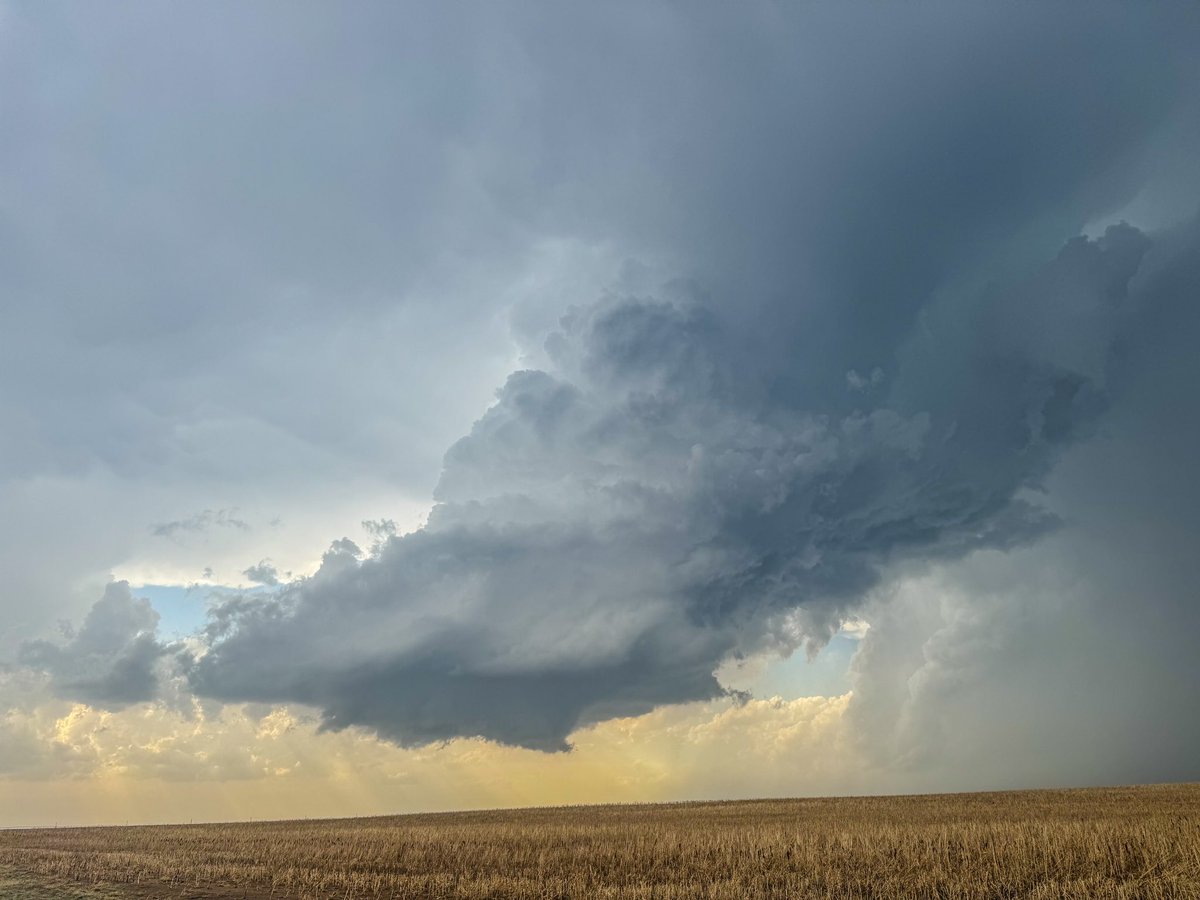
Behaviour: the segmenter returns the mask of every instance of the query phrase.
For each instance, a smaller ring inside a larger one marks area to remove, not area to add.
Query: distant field
[[[1127,788],[928,796],[558,808],[359,819],[214,825],[0,831],[0,893],[6,898],[109,897],[374,898],[728,898],[1200,898],[1200,784]]]

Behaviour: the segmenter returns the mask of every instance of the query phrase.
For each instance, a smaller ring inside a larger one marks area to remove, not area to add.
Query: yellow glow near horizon
[[[77,703],[58,716],[27,724],[70,771],[0,779],[0,825],[117,824],[347,816],[474,808],[862,792],[867,772],[848,741],[843,719],[851,695],[841,697],[756,700],[740,705],[727,700],[667,707],[640,717],[613,720],[576,732],[572,752],[548,754],[466,739],[419,749],[402,749],[357,730],[319,734],[312,717],[280,707],[257,719],[238,707],[227,707],[210,719],[197,709],[185,714],[154,706],[108,714]]]

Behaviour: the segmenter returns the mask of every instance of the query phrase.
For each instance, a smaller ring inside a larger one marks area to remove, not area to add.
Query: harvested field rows
[[[908,797],[822,799],[535,809],[325,821],[0,831],[0,870],[86,885],[119,886],[124,895],[137,897],[462,898],[705,898],[735,900],[746,898],[1200,898],[1200,785]]]

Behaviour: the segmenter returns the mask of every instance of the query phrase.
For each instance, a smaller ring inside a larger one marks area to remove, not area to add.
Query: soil
[[[256,889],[245,890],[230,886],[206,886],[202,887],[173,885],[81,885],[73,881],[26,874],[10,868],[0,868],[0,898],[7,900],[270,900],[280,900],[284,896],[277,893],[272,898],[270,894]]]
[[[124,896],[110,888],[97,886],[82,886],[76,883],[27,875],[11,869],[0,869],[0,895],[8,900],[108,900]]]

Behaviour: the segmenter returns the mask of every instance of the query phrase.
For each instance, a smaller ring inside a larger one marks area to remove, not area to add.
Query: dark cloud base
[[[298,701],[322,708],[327,728],[362,725],[405,745],[474,735],[537,749],[562,748],[571,732],[590,721],[720,694],[713,672],[730,653],[755,650],[780,616],[799,608],[817,645],[854,612],[888,565],[1021,546],[1054,528],[1055,516],[1027,499],[1071,442],[1090,435],[1112,400],[1114,362],[1135,323],[1173,298],[1157,294],[1178,259],[1156,257],[1153,277],[1142,269],[1152,241],[1124,226],[1095,241],[1076,240],[1036,272],[928,312],[927,328],[957,332],[956,353],[936,355],[918,353],[921,336],[898,335],[893,374],[868,409],[837,413],[842,396],[807,414],[774,405],[703,308],[618,296],[569,315],[550,343],[555,369],[515,373],[471,433],[449,451],[435,509],[425,530],[389,540],[364,562],[348,551],[331,551],[319,573],[270,600],[225,610],[189,676],[197,693],[227,700]]]

